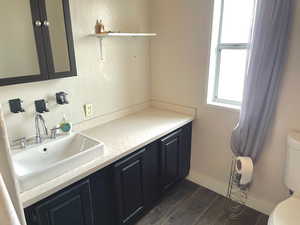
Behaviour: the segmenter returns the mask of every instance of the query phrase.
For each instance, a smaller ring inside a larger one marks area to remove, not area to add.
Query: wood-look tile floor
[[[186,180],[185,180],[180,183],[164,197],[160,204],[143,217],[136,225],[267,225],[268,217],[250,208],[246,208],[242,216],[237,220],[229,220],[227,214],[224,209],[224,197],[221,196],[205,188]]]

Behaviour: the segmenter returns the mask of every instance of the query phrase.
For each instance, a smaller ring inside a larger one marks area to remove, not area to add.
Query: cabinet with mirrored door
[[[1,34],[0,39],[0,86],[46,80],[73,76],[77,75],[70,13],[69,0],[25,0],[23,1],[15,0],[1,2],[0,13]]]

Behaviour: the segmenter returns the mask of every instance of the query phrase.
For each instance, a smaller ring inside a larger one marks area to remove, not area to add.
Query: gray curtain
[[[239,123],[233,132],[231,140],[231,146],[233,153],[237,156],[250,156],[255,162],[263,148],[264,143],[276,106],[278,92],[282,75],[282,69],[284,61],[288,38],[288,29],[291,18],[292,6],[292,0],[257,0],[255,12],[255,15],[250,47],[247,73],[245,83],[243,98],[243,102],[241,108]]]

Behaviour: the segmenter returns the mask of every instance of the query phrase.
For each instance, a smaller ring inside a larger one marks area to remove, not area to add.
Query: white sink
[[[20,185],[21,193],[38,185],[46,182],[74,169],[83,164],[93,160],[98,157],[104,154],[104,144],[98,141],[78,133],[75,133],[64,137],[60,137],[55,140],[48,140],[39,145],[33,146],[21,151],[15,151],[12,156],[13,163],[16,175]]]

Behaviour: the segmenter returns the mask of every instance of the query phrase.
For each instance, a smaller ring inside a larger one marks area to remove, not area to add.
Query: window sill
[[[208,101],[207,104],[208,107],[211,107],[219,109],[229,110],[235,112],[240,112],[240,109],[241,107],[237,105],[229,104],[222,103],[213,101]]]

